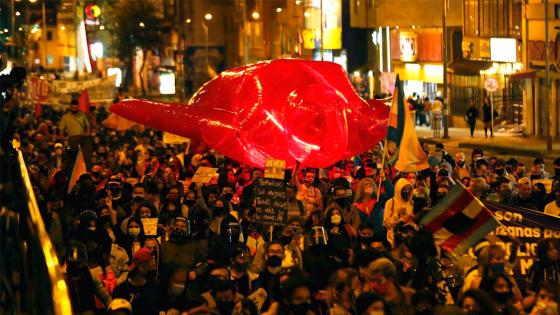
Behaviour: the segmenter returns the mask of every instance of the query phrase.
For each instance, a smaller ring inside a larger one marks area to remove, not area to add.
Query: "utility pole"
[[[443,107],[443,117],[444,133],[443,138],[448,140],[449,136],[448,130],[449,124],[449,112],[448,91],[447,68],[447,32],[446,28],[447,8],[447,0],[443,0],[443,6],[442,27],[443,27],[442,31],[443,41],[442,39],[443,57],[443,95],[442,93],[444,106]]]
[[[324,61],[324,36],[323,38],[324,33],[323,26],[324,28],[323,22],[324,24],[324,19],[323,14],[324,16],[323,7],[323,0],[320,0],[320,15],[321,13],[320,22],[320,36],[321,40],[320,43],[320,47],[321,61]]]
[[[42,40],[44,52],[44,66],[46,70],[48,64],[47,49],[47,30],[46,11],[46,0],[42,0],[42,17],[43,29]]]
[[[247,25],[247,8],[246,10],[247,1],[243,0],[242,6],[243,4],[242,12],[243,18],[242,16],[243,28],[243,33],[244,39],[243,37],[244,43],[244,65],[248,65],[248,44]]]
[[[551,87],[550,72],[550,49],[549,26],[549,0],[545,0],[545,38],[546,60],[546,74],[545,113],[546,116],[545,121],[545,131],[547,146],[547,152],[552,152],[552,143],[550,127],[551,127],[550,106],[550,91]]]

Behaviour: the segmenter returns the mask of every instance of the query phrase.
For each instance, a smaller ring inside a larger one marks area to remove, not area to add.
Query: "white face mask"
[[[140,228],[129,228],[128,230],[128,234],[134,237],[137,237],[140,233]]]
[[[342,219],[341,215],[336,214],[331,216],[331,223],[333,224],[338,225],[340,224]]]

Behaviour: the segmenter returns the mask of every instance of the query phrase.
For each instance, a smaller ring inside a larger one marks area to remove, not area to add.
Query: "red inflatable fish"
[[[326,167],[371,148],[385,136],[390,107],[378,101],[366,102],[357,95],[341,66],[334,63],[293,59],[281,59],[262,62],[222,72],[219,76],[208,82],[192,97],[188,104],[173,104],[152,102],[144,100],[124,100],[110,107],[113,113],[138,123],[188,138],[199,139],[226,156],[241,163],[263,168],[266,158],[285,160],[287,167],[293,167],[298,160],[303,166],[316,167]]]

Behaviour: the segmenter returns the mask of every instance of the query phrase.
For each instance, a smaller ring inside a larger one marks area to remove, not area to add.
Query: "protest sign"
[[[35,102],[41,103],[45,101],[49,95],[50,89],[48,82],[46,80],[36,76],[31,76],[28,78],[29,88],[29,95],[31,99]]]
[[[265,178],[270,178],[283,180],[285,175],[285,170],[286,162],[283,160],[267,159],[265,163],[265,170],[264,174]]]
[[[211,178],[215,177],[219,175],[216,173],[218,169],[216,168],[203,167],[199,167],[193,177],[192,180],[193,183],[204,183],[204,184],[208,183],[213,179]]]
[[[287,201],[285,193],[285,184],[283,180],[267,178],[260,178],[255,183],[254,193],[256,206],[256,221],[261,223],[275,225],[284,225],[286,221],[287,211]]]
[[[521,243],[520,247],[517,254],[519,262],[514,271],[517,277],[526,275],[536,256],[536,252],[537,242],[544,238],[552,238],[556,240],[560,240],[560,218],[535,211],[516,207],[507,206],[492,202],[483,202],[494,214],[495,218],[503,224],[495,229],[493,234],[499,238],[504,243],[498,244],[504,247],[507,255],[511,254],[512,243],[509,235],[515,236]]]
[[[167,132],[163,132],[163,142],[167,144],[181,144],[186,143],[189,145],[190,145],[191,139],[187,138],[177,135]]]
[[[141,219],[143,226],[145,235],[149,236],[153,236],[157,235],[157,232],[158,218],[141,218]]]

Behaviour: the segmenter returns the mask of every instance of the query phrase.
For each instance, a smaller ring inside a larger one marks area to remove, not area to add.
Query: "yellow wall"
[[[401,80],[412,80],[433,83],[443,84],[443,68],[442,64],[431,64],[409,63],[401,63],[397,64],[394,64],[394,73],[400,75]]]

